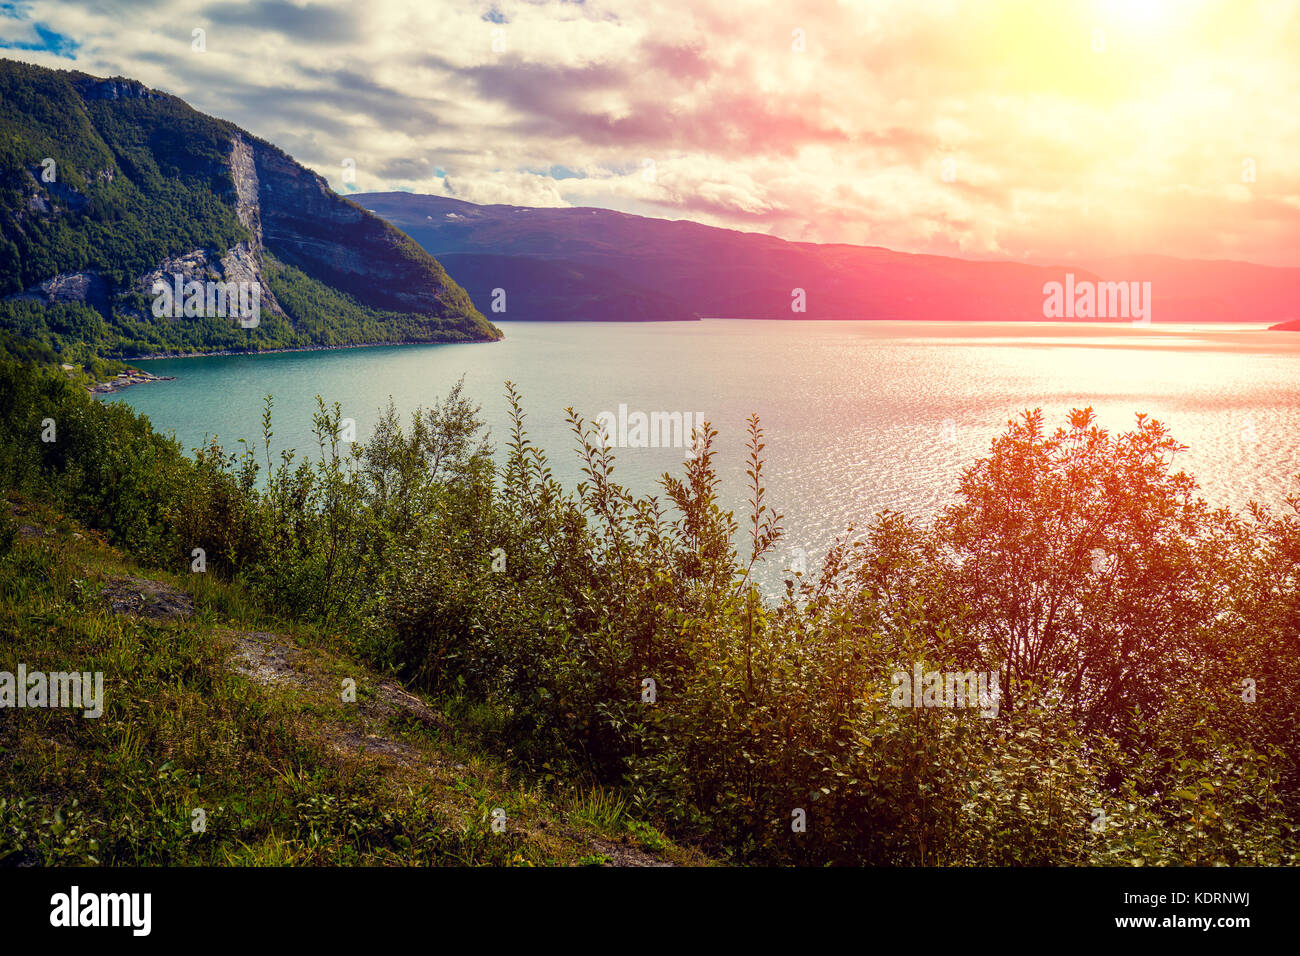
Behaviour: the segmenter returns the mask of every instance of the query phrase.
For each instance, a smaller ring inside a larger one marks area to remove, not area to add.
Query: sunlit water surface
[[[363,441],[391,396],[401,412],[433,404],[463,375],[501,453],[509,424],[502,383],[513,380],[524,396],[531,438],[548,451],[556,475],[571,487],[581,476],[563,411],[569,405],[590,419],[605,410],[701,412],[721,433],[718,445],[728,507],[744,512],[744,420],[757,412],[766,431],[770,501],[785,515],[785,555],[800,547],[814,560],[853,522],[859,526],[882,508],[928,517],[952,499],[962,467],[987,451],[991,438],[1024,409],[1041,407],[1053,428],[1075,407],[1092,406],[1106,428],[1128,428],[1141,411],[1169,425],[1175,437],[1189,446],[1177,464],[1196,478],[1210,502],[1238,507],[1253,499],[1278,504],[1300,469],[1300,335],[1243,327],[948,323],[824,322],[708,320],[698,323],[641,324],[500,323],[507,338],[492,344],[392,347],[149,361],[141,366],[177,381],[133,387],[117,395],[191,449],[213,434],[230,450],[240,437],[260,441],[262,399],[275,396],[275,446],[314,450],[310,424],[316,395],[339,402]],[[617,474],[636,491],[654,492],[658,475],[681,467],[681,449],[618,449]]]

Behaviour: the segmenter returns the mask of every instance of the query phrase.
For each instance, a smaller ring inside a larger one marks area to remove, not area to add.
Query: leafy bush
[[[580,416],[569,413],[585,478],[572,492],[553,479],[545,454],[529,442],[520,397],[507,386],[514,422],[500,467],[479,435],[478,409],[457,389],[404,424],[390,406],[365,445],[340,442],[340,411],[319,402],[314,456],[275,455],[269,399],[261,442],[232,455],[213,444],[189,458],[123,407],[100,405],[56,374],[0,362],[0,467],[9,486],[47,494],[118,542],[179,571],[204,546],[211,571],[241,580],[277,612],[328,627],[382,666],[461,709],[490,740],[543,778],[577,777],[617,791],[620,812],[748,861],[886,865],[1295,864],[1300,835],[1300,499],[1277,513],[1255,506],[1238,515],[1209,509],[1171,462],[1180,448],[1157,423],[1139,417],[1134,431],[1112,436],[1083,409],[1050,436],[1034,411],[1013,424],[963,476],[957,500],[930,526],[891,512],[844,536],[815,573],[793,575],[777,600],[760,595],[752,573],[780,541],[781,523],[763,488],[764,437],[756,419],[749,430],[749,513],[742,522],[719,507],[713,431],[705,428],[681,476],[663,476],[663,497],[636,497],[615,481],[614,457]],[[961,708],[896,706],[893,676],[921,671],[999,674],[996,713]],[[398,839],[385,819],[319,799],[299,806],[304,827],[328,817],[361,842]],[[39,441],[44,418],[57,420],[58,441]]]

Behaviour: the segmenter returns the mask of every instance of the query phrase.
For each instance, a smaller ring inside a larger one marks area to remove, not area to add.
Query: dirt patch
[[[425,703],[396,684],[389,682],[382,682],[377,686],[374,697],[363,703],[363,710],[368,716],[389,719],[394,717],[408,719],[424,726],[450,733],[453,728],[445,717],[428,707]]]
[[[625,844],[597,837],[592,837],[587,841],[593,850],[607,858],[609,867],[673,867],[672,863],[638,848]]]
[[[6,509],[15,521],[19,538],[26,539],[44,536],[44,530],[40,526],[28,523],[24,520],[29,514],[29,509],[5,498],[4,504]]]
[[[351,728],[344,728],[335,733],[330,734],[329,741],[335,749],[348,756],[378,754],[408,765],[421,764],[425,762],[419,751],[414,747],[404,742],[380,734],[368,733]]]
[[[188,594],[161,582],[135,577],[113,579],[100,590],[114,612],[159,620],[188,618],[194,614],[193,598]]]
[[[222,629],[215,632],[230,646],[229,668],[262,686],[297,687],[319,694],[322,703],[328,700],[336,707],[355,706],[351,719],[317,719],[312,723],[315,735],[344,758],[369,759],[374,766],[391,768],[404,767],[442,779],[449,770],[453,779],[464,765],[443,765],[400,736],[401,723],[408,721],[449,733],[454,730],[447,719],[393,681],[359,682],[356,705],[340,705],[338,687],[328,670],[322,670],[310,652],[273,632],[245,632]],[[616,867],[667,867],[673,864],[630,843],[573,831],[567,837],[606,859],[604,865]],[[562,832],[571,829],[561,824]]]
[[[230,665],[238,672],[262,685],[292,684],[304,687],[315,686],[322,691],[326,690],[324,676],[311,670],[302,650],[274,632],[241,632],[222,630],[218,632],[232,647]],[[447,719],[394,682],[382,681],[369,688],[362,684],[357,703],[362,717],[369,723],[408,721],[434,729],[451,732],[452,728]],[[332,686],[328,693],[338,693]]]
[[[420,762],[421,756],[417,749],[394,735],[383,732],[386,724],[408,721],[442,731],[452,730],[448,721],[417,698],[392,682],[379,682],[370,694],[362,684],[356,705],[359,709],[360,726],[322,724],[328,744],[346,754],[380,754],[407,764]],[[229,667],[262,686],[294,686],[317,691],[338,702],[338,690],[321,672],[312,669],[303,650],[276,633],[221,630],[217,632],[231,647]]]
[[[231,644],[232,651],[229,663],[233,670],[264,686],[290,684],[306,686],[308,682],[305,670],[299,666],[300,651],[287,645],[276,634],[269,632],[246,632],[220,631],[220,635]]]

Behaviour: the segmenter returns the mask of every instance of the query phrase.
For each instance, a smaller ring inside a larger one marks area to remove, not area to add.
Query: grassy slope
[[[10,500],[20,535],[0,564],[0,669],[104,671],[105,714],[96,721],[67,710],[0,710],[0,865],[107,864],[337,864],[654,865],[707,862],[625,815],[620,799],[600,790],[552,790],[519,778],[433,707],[358,664],[326,636],[266,619],[237,589],[209,576],[145,572],[95,534],[30,501]],[[341,701],[342,679],[356,680],[356,704]],[[506,811],[506,832],[493,832],[492,813],[498,806]],[[207,812],[205,833],[191,831],[192,811]]]

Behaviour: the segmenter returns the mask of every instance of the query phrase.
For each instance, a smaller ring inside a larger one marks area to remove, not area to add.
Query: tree
[[[952,583],[966,608],[967,655],[1002,674],[1004,712],[1030,702],[1061,707],[1088,730],[1117,730],[1134,708],[1158,708],[1172,671],[1185,662],[1198,630],[1222,607],[1221,568],[1211,552],[1224,516],[1211,514],[1187,474],[1172,471],[1173,457],[1184,449],[1159,422],[1138,414],[1135,430],[1113,436],[1098,426],[1091,408],[1071,411],[1068,427],[1046,435],[1041,410],[1027,412],[993,443],[991,454],[963,472],[958,502],[946,510],[937,524],[952,567]]]

